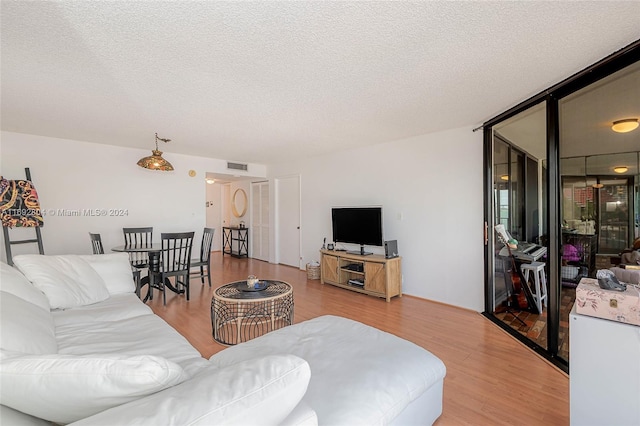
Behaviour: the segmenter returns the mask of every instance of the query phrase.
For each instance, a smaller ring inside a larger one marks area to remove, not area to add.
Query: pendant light
[[[152,151],[152,155],[143,158],[138,161],[137,165],[144,168],[152,170],[165,171],[173,171],[174,169],[172,165],[166,160],[162,156],[163,152],[158,150],[158,140],[167,143],[171,141],[170,139],[159,138],[156,132],[155,137],[155,143],[156,149]]]

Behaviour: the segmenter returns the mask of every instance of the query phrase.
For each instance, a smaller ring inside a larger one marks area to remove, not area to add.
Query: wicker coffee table
[[[214,291],[211,307],[211,317],[214,340],[225,345],[234,345],[254,338],[269,332],[289,325],[293,324],[294,309],[293,290],[291,285],[283,281],[269,280],[260,280],[257,288],[251,288],[247,286],[247,281],[238,281],[221,286]]]

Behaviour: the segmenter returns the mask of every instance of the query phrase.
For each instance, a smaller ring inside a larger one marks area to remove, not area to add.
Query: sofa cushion
[[[121,293],[112,295],[108,299],[94,304],[78,307],[72,309],[56,310],[51,311],[56,327],[77,324],[85,324],[95,322],[104,322],[117,321],[144,315],[153,315],[152,309],[141,301],[134,293]]]
[[[4,351],[31,354],[56,354],[58,349],[56,340],[54,323],[50,312],[13,294],[1,290],[0,295],[0,348]]]
[[[200,354],[183,336],[157,315],[143,315],[115,321],[81,322],[56,326],[56,335],[59,353],[73,355],[109,354],[152,355],[159,356],[179,364],[184,368],[195,359],[203,362],[207,362]]]
[[[2,404],[31,415],[54,422],[69,423],[92,415],[107,409],[159,391],[168,387],[178,384],[186,378],[180,366],[163,358],[151,356],[103,355],[81,356],[59,355],[33,355],[4,359],[0,365],[0,398]]]
[[[406,340],[350,319],[327,315],[286,327],[221,351],[211,357],[210,362],[222,369],[259,354],[263,356],[287,353],[301,357],[309,363],[312,375],[304,400],[316,411],[319,424],[369,425],[389,423],[409,404],[433,386],[442,386],[447,369],[441,360],[428,351]]]
[[[13,409],[4,405],[0,405],[0,418],[3,425],[20,426],[52,426],[51,422],[28,415],[19,411]]]
[[[123,293],[134,293],[136,288],[133,279],[131,264],[127,253],[115,253],[111,254],[91,255],[81,255],[80,258],[88,262],[91,267],[94,268],[103,280],[107,289],[111,295]]]
[[[103,279],[87,262],[76,255],[49,256],[41,255],[20,255],[13,258],[14,263],[33,285],[42,291],[47,296],[51,309],[61,309],[92,304],[107,299],[109,294]]]
[[[222,369],[218,369],[211,366],[190,380],[179,385],[155,394],[103,412],[78,422],[75,426],[124,425],[146,425],[153,426],[167,424],[190,426],[197,425],[271,425],[280,424],[294,409],[306,391],[311,372],[306,361],[291,355],[283,355],[250,359]]]
[[[50,307],[48,299],[42,292],[32,285],[30,281],[18,270],[1,261],[0,264],[0,290],[12,294],[38,306],[47,311],[49,311]]]

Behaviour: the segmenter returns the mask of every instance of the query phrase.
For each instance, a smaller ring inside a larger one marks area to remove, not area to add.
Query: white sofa
[[[444,364],[431,353],[405,340],[357,322],[334,316],[324,316],[287,327],[222,351],[207,360],[183,337],[136,297],[127,253],[85,256],[55,256],[23,255],[14,257],[15,268],[1,263],[0,297],[0,419],[3,425],[67,424],[82,425],[118,425],[305,424],[432,424],[442,412],[443,381],[446,371]]]

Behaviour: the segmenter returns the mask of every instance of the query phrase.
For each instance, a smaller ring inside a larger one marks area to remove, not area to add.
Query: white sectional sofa
[[[24,255],[14,257],[15,269],[2,262],[0,286],[0,420],[3,425],[69,424],[80,425],[205,425],[219,424],[270,425],[432,424],[442,412],[442,394],[446,366],[433,354],[405,340],[357,322],[334,316],[324,316],[287,327],[222,351],[207,360],[183,337],[136,297],[127,253],[85,256],[54,256]]]

